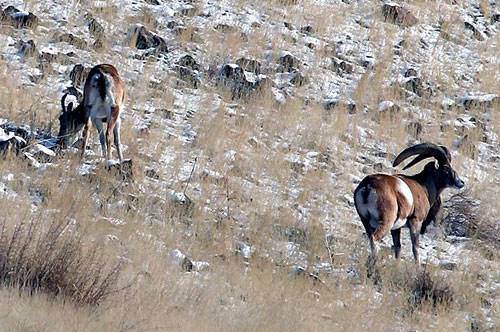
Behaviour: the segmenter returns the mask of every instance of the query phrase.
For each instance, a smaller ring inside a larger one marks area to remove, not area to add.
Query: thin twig
[[[186,195],[186,191],[190,182],[191,182],[192,176],[194,172],[196,165],[198,157],[195,157],[192,169],[187,182],[184,189],[183,194],[185,197]]]
[[[334,261],[333,256],[334,256],[332,252],[326,236],[325,237],[325,246],[327,250],[330,262],[330,263],[333,269]]]

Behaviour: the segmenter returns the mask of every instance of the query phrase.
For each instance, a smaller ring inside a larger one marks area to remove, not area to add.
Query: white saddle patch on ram
[[[397,188],[398,192],[402,194],[409,206],[412,207],[414,199],[413,200],[413,195],[409,187],[404,181],[399,178],[397,178],[398,182],[398,186]],[[391,230],[395,230],[400,228],[406,225],[407,221],[407,218],[398,218],[395,222],[391,229]]]
[[[410,207],[413,206],[414,198],[413,200],[413,195],[409,187],[404,181],[399,178],[397,178],[398,182],[398,187],[397,189],[405,198]]]

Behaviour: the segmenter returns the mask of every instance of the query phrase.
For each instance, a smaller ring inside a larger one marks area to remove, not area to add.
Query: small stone
[[[475,24],[465,21],[464,24],[465,28],[471,31],[472,31],[473,35],[474,38],[479,41],[484,41],[486,38],[485,34],[478,29]]]
[[[449,261],[447,261],[443,260],[445,261],[440,261],[439,264],[440,268],[443,268],[441,269],[452,271],[457,269],[458,265],[457,263]]]

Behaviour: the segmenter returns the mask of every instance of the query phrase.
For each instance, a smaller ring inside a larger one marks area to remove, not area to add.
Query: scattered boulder
[[[354,70],[354,66],[353,64],[346,61],[335,58],[332,58],[332,63],[331,65],[333,70],[334,70],[339,74],[352,74]]]
[[[382,6],[382,12],[385,22],[393,23],[402,27],[409,27],[414,25],[418,23],[418,19],[407,9],[395,3],[387,3]]]
[[[494,24],[500,22],[500,12],[496,12],[491,15],[491,24]]]
[[[293,72],[300,68],[300,62],[294,55],[289,52],[285,51],[283,51],[280,56],[278,60],[279,67],[278,70],[280,72]]]
[[[326,111],[330,111],[336,108],[345,109],[348,111],[348,114],[355,114],[357,110],[357,108],[356,104],[352,101],[341,101],[338,99],[329,99],[324,102],[323,107]]]
[[[63,65],[68,65],[72,63],[73,63],[73,59],[75,58],[75,53],[73,52],[63,53],[59,52],[55,53],[45,52],[41,52],[38,58],[40,62],[51,63],[55,62],[59,63]]]
[[[76,64],[71,71],[69,75],[70,78],[72,82],[75,87],[78,87],[83,85],[91,69],[90,67],[87,67],[82,64]]]
[[[291,226],[289,227],[283,226],[279,224],[274,224],[272,227],[274,236],[282,240],[299,244],[305,244],[307,240],[307,234],[305,230],[301,228]]]
[[[133,179],[134,177],[134,172],[133,161],[130,159],[124,159],[121,163],[118,161],[110,161],[107,166],[109,172],[113,174],[118,178],[124,181],[129,181]]]
[[[200,66],[197,62],[191,55],[188,54],[183,56],[177,61],[177,65],[180,66],[189,68],[196,71],[200,70]]]
[[[261,90],[262,86],[267,86],[267,84],[262,84],[267,82],[265,75],[256,75],[250,72],[246,72],[243,68],[236,64],[226,64],[222,66],[217,75],[217,84],[226,87],[231,91],[233,100],[249,96],[251,94],[256,91]]]
[[[167,45],[166,41],[161,37],[154,33],[147,30],[144,26],[140,25],[136,25],[129,29],[128,36],[130,46],[139,49],[148,49],[155,48],[159,52],[168,52]]]
[[[307,26],[302,26],[300,29],[301,32],[305,34],[310,35],[314,34],[315,32],[314,28],[310,25],[305,25]]]
[[[257,75],[261,74],[261,64],[258,60],[242,57],[235,62],[239,65],[239,66],[243,68],[243,70],[251,72]]]
[[[413,68],[410,68],[406,70],[404,74],[404,77],[417,77],[418,75],[417,70]]]
[[[23,139],[15,135],[15,133],[10,131],[6,131],[2,128],[0,126],[0,155],[4,155],[10,152],[14,152],[17,153],[17,151],[21,148],[26,145],[26,141]]]
[[[186,5],[182,7],[181,6],[179,13],[184,16],[191,16],[189,17],[195,16],[198,12],[198,8],[192,5]]]
[[[394,119],[401,110],[400,106],[391,101],[383,101],[379,103],[378,112],[379,110],[379,115],[387,115],[392,119]]]
[[[233,33],[237,31],[237,28],[234,26],[222,23],[218,23],[214,28],[216,30],[223,33]]]
[[[200,86],[201,82],[199,75],[196,74],[191,68],[182,66],[178,66],[177,65],[176,70],[178,73],[180,78],[191,88],[196,89]]]
[[[0,11],[0,21],[1,23],[10,25],[16,28],[30,28],[34,29],[38,26],[39,20],[37,16],[32,13],[19,10],[11,5]]]
[[[31,57],[33,57],[36,53],[37,55],[37,49],[35,44],[33,40],[31,40],[25,41],[21,40],[17,43],[17,47],[19,51],[19,54],[26,58]]]
[[[179,266],[183,272],[200,272],[208,270],[210,266],[208,262],[200,261],[196,261],[192,260],[179,250],[179,249],[175,249],[170,252],[170,257],[173,263]]]
[[[53,39],[57,42],[65,42],[76,47],[80,49],[86,49],[87,47],[87,42],[82,38],[76,36],[71,33],[65,33],[61,34],[56,34]]]
[[[480,201],[471,197],[469,192],[465,191],[452,195],[443,205],[443,218],[441,222],[444,227],[445,233],[448,235],[460,237],[468,237],[477,236],[482,226],[487,225],[486,221],[484,221],[484,225],[480,225],[483,221],[480,212]],[[494,235],[498,232],[492,232],[489,236],[495,236],[498,244],[498,238]]]
[[[408,123],[406,127],[406,130],[414,139],[419,140],[421,139],[423,131],[423,125],[419,122],[414,121],[409,123]]]
[[[479,41],[483,41],[486,39],[486,35],[481,31],[479,29],[474,23],[469,22],[465,21],[464,24],[465,28],[471,31],[472,31],[473,35],[474,38]]]
[[[420,97],[425,97],[433,95],[435,91],[433,89],[429,84],[424,82],[420,77],[414,76],[407,76],[409,72],[413,73],[414,70],[410,69],[405,75],[405,77],[402,81],[401,86],[408,91],[415,94]]]
[[[201,83],[198,72],[200,68],[199,64],[196,61],[191,55],[184,55],[177,61],[177,65],[175,69],[178,73],[180,78],[191,88],[197,89]]]
[[[296,86],[300,87],[308,83],[309,82],[307,78],[303,74],[298,71],[297,71],[292,74],[292,79],[291,77],[290,83]]]
[[[476,109],[490,109],[496,107],[500,107],[500,96],[493,94],[489,94],[485,95],[471,95],[464,97],[460,100],[460,104],[467,110]]]
[[[245,260],[249,260],[251,258],[255,251],[255,247],[252,246],[243,241],[236,241],[235,244],[235,252],[243,257]]]
[[[94,18],[90,17],[88,21],[88,25],[89,33],[96,39],[103,39],[105,36],[105,30],[103,26]]]
[[[147,4],[154,5],[156,6],[162,4],[157,0],[144,0]]]

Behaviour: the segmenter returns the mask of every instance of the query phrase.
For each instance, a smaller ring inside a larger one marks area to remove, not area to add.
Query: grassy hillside
[[[395,9],[380,1],[315,0],[229,1],[156,1],[51,1],[0,1],[5,14],[0,20],[0,128],[26,137],[28,146],[1,154],[0,165],[0,331],[200,331],[351,330],[396,331],[421,330],[494,331],[499,323],[499,255],[500,134],[499,11],[496,1],[405,1]],[[453,166],[466,182],[466,191],[445,191],[442,217],[421,240],[421,267],[413,265],[408,231],[403,230],[403,259],[398,264],[392,256],[389,236],[382,245],[382,258],[376,271],[367,270],[368,242],[353,205],[352,191],[363,177],[374,172],[396,173],[390,163],[403,148],[424,140],[445,145],[451,149]],[[125,157],[132,160],[132,173],[125,177],[104,167],[97,135],[93,127],[90,148],[82,160],[75,147],[51,156],[36,150],[36,142],[46,144],[57,135],[63,90],[72,85],[83,87],[74,68],[79,64],[88,69],[97,63],[113,63],[127,83],[127,100],[121,129]],[[8,5],[34,14],[38,18],[26,24],[10,19]]]

